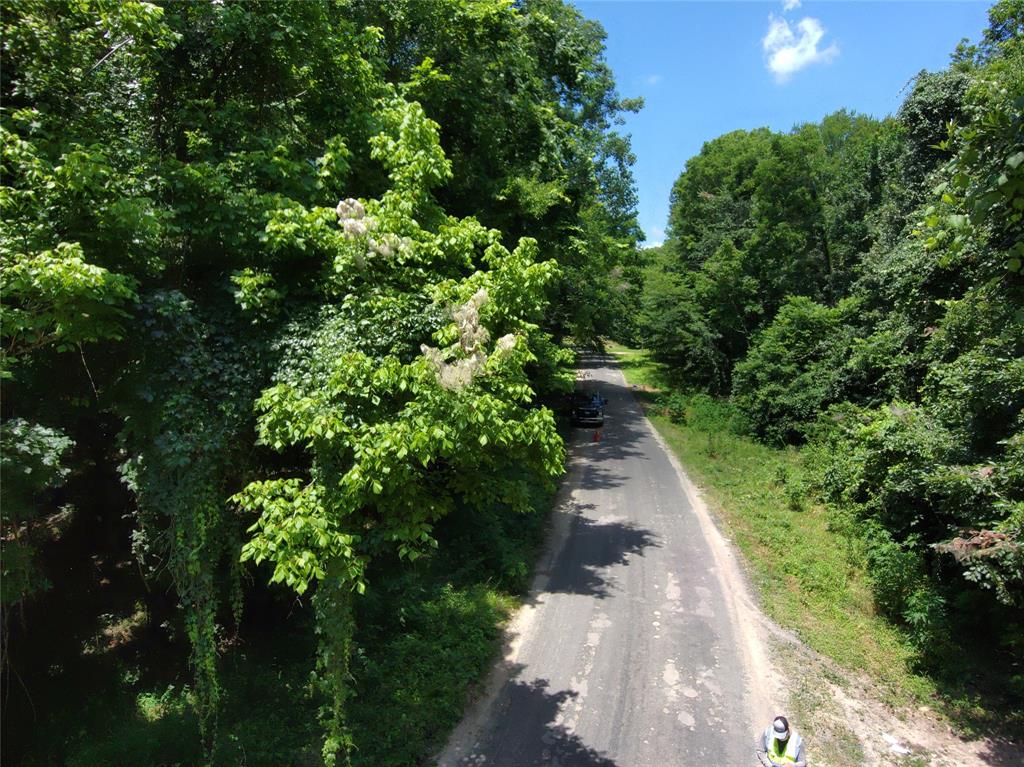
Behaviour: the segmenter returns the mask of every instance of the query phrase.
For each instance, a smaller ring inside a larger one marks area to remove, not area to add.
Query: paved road
[[[512,627],[506,659],[491,681],[490,690],[467,716],[439,758],[440,767],[556,765],[560,767],[664,767],[668,765],[746,765],[753,764],[748,665],[720,563],[704,522],[688,502],[679,473],[662,447],[614,363],[598,358],[584,362],[584,371],[609,399],[601,442],[592,443],[593,430],[577,430],[571,448],[571,460],[546,562],[542,562],[531,598]]]

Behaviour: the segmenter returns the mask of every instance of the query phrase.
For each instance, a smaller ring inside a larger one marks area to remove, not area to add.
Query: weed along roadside
[[[782,663],[792,672],[791,708],[816,746],[815,762],[851,766],[874,762],[864,755],[861,739],[848,722],[848,709],[877,709],[868,723],[881,735],[899,731],[896,721],[908,717],[926,732],[919,756],[960,747],[950,733],[953,729],[971,738],[1018,739],[1021,727],[1020,712],[1006,711],[1004,698],[949,687],[946,681],[918,671],[916,646],[908,635],[877,614],[861,541],[849,533],[815,495],[813,474],[806,455],[796,448],[771,448],[746,435],[741,417],[727,401],[700,394],[684,393],[672,387],[665,368],[646,351],[609,342],[606,346],[644,406],[649,420],[698,486],[725,533],[739,548],[766,615],[780,628],[773,643]],[[967,747],[967,763],[982,748]],[[975,659],[981,674],[992,671]],[[1011,754],[1021,754],[1013,744],[1007,746]]]

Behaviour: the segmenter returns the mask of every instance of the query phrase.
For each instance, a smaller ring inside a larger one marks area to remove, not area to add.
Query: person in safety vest
[[[787,717],[778,715],[764,731],[758,743],[758,750],[764,752],[772,765],[800,767],[808,767],[804,749],[803,741],[800,735],[790,728]]]

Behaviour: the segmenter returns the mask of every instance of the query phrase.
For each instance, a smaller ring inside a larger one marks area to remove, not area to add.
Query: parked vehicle
[[[573,394],[571,415],[573,424],[581,426],[603,426],[604,420],[604,406],[607,401],[598,390],[578,390]]]

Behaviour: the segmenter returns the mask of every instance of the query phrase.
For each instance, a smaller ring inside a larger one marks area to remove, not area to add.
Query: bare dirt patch
[[[1024,744],[988,738],[968,741],[958,737],[952,725],[926,706],[896,708],[884,702],[884,691],[864,675],[846,670],[802,644],[796,637],[764,618],[764,628],[788,679],[792,680],[788,697],[794,718],[802,724],[814,764],[826,767],[844,767],[884,765],[946,767],[999,767],[1024,764]]]

